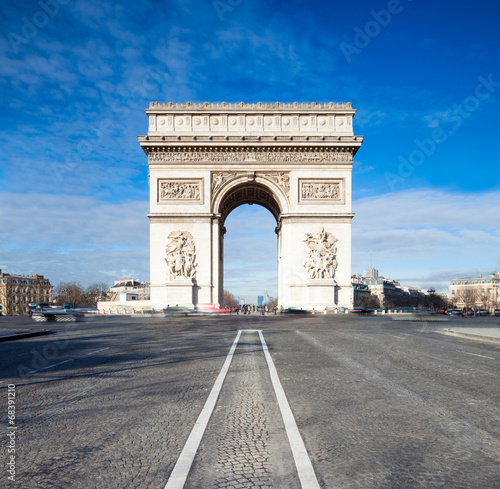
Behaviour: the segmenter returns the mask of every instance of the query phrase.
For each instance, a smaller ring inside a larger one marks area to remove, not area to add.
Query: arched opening
[[[220,302],[223,303],[223,291],[228,290],[245,303],[259,305],[259,295],[263,302],[269,302],[278,296],[280,217],[283,211],[278,197],[270,184],[252,180],[228,182],[223,195],[219,195],[217,211],[220,217],[219,254],[219,286]]]
[[[237,300],[250,305],[259,305],[260,300],[265,304],[270,302],[277,297],[278,271],[278,248],[277,237],[275,233],[276,221],[272,214],[261,205],[244,204],[232,210],[225,220],[225,233],[223,237],[223,288],[233,294]]]

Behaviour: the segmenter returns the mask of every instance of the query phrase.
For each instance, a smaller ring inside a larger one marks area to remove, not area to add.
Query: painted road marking
[[[88,353],[86,355],[79,357],[68,359],[64,361],[59,362],[55,364],[50,365],[37,370],[33,370],[28,372],[29,373],[35,373],[40,371],[43,370],[49,369],[62,364],[77,360],[77,359],[84,358],[84,356],[88,356],[108,349],[111,347],[108,347]]]
[[[76,360],[72,358],[49,366],[43,367],[41,370],[49,369],[50,368],[66,363]]]
[[[217,378],[205,404],[189,436],[164,489],[182,489],[184,485],[198,449],[202,438],[214,409],[224,381],[228,371],[237,345],[241,334],[241,329],[237,335],[227,356],[224,364]]]
[[[496,360],[493,358],[488,356],[472,353],[464,351],[460,351],[460,352],[470,355],[476,356],[493,360]]]
[[[239,330],[217,379],[180,455],[164,489],[182,489],[186,481],[203,436],[216,404],[242,332],[249,333],[258,333],[269,370],[272,383],[274,389],[297,470],[302,489],[320,489],[312,464],[297,426],[273,361],[261,330],[249,330]]]
[[[310,459],[301,436],[283,388],[279,379],[275,366],[262,333],[260,330],[259,334],[267,363],[270,371],[271,379],[276,395],[290,445],[295,462],[302,488],[303,489],[319,489],[320,486],[318,482]]]
[[[94,354],[97,353],[104,351],[110,348],[111,347],[105,347],[107,348],[102,348],[102,349],[91,352],[86,354],[86,356],[89,356]]]

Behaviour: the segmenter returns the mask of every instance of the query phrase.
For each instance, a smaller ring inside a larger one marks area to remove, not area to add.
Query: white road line
[[[42,370],[49,369],[56,366],[73,361],[80,358],[84,358],[84,356],[78,357],[65,360],[58,363],[47,366],[37,370],[33,370],[27,373],[35,373]],[[108,349],[111,347],[107,347],[102,349],[88,353],[85,356],[93,355],[94,354]]]
[[[61,362],[44,367],[38,370],[34,370],[29,372],[30,373],[34,373],[39,371],[42,370],[48,369],[62,364],[70,362],[76,360],[72,358]]]
[[[476,356],[493,360],[496,360],[493,358],[488,356],[472,353],[464,351],[460,351],[460,352],[470,355]]]
[[[182,489],[185,483],[200,443],[214,409],[224,381],[232,360],[237,345],[241,334],[240,329],[227,356],[224,364],[219,374],[204,406],[189,436],[164,489]]]
[[[302,489],[319,489],[320,486],[318,482],[310,459],[299,431],[289,404],[279,378],[261,330],[259,334],[265,356],[269,369],[272,383],[274,388],[293,455],[301,484]]]
[[[222,368],[203,408],[189,436],[164,489],[182,489],[186,481],[203,436],[216,404],[242,332],[249,333],[258,333],[269,369],[271,379],[276,395],[287,435],[301,484],[302,489],[320,489],[314,470],[291,410],[266,343],[261,330],[239,330]]]
[[[102,348],[102,349],[91,352],[86,354],[86,356],[89,356],[99,352],[104,351],[110,348],[111,347],[105,347],[107,348]]]

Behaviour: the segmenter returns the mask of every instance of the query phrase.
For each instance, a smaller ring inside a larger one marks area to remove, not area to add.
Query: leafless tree
[[[224,289],[223,294],[223,303],[224,303],[226,307],[235,307],[239,304],[235,296],[230,292]]]
[[[88,286],[85,292],[85,299],[86,305],[96,307],[98,301],[105,300],[107,299],[107,294],[109,291],[109,287],[104,283],[97,283]]]
[[[62,305],[65,303],[72,303],[76,306],[81,306],[85,305],[85,292],[80,283],[78,282],[60,282],[55,289],[55,303],[58,305]]]
[[[478,295],[478,290],[474,288],[462,288],[457,291],[455,302],[456,305],[463,304],[463,308],[467,311],[471,308],[475,308],[479,298]]]

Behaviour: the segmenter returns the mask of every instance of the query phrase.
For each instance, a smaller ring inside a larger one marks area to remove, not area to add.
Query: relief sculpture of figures
[[[196,269],[195,256],[195,248],[192,235],[186,231],[174,231],[169,234],[168,238],[169,240],[166,247],[166,256],[165,260],[167,265],[168,273],[168,279],[173,280],[179,277],[194,278]]]
[[[340,197],[340,183],[330,183],[324,182],[322,183],[304,183],[302,186],[302,192],[301,199],[327,199],[338,200]]]
[[[160,198],[163,200],[172,200],[195,199],[200,200],[200,183],[190,183],[180,182],[174,181],[176,182],[161,182],[161,189]]]
[[[290,178],[288,172],[280,172],[276,173],[275,172],[269,173],[258,174],[270,179],[280,186],[284,191],[287,196],[289,196],[290,186]]]
[[[336,244],[338,240],[332,234],[327,232],[322,228],[320,232],[315,235],[308,233],[304,241],[307,247],[306,258],[304,265],[311,279],[333,279],[337,265],[336,255],[337,251]]]
[[[218,189],[228,180],[236,176],[236,173],[226,172],[215,172],[217,173],[213,173],[212,190],[213,193],[217,192]]]

